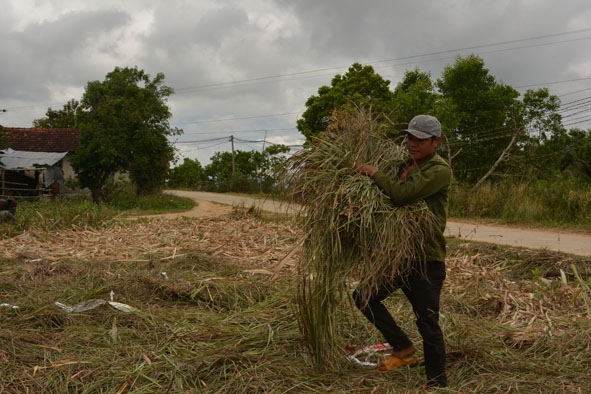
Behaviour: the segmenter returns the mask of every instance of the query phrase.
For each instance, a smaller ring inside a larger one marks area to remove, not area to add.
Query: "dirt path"
[[[454,221],[448,221],[446,235],[468,240],[537,249],[544,249],[574,254],[584,256],[591,256],[591,234],[575,234],[558,230],[538,230],[524,229],[507,226],[496,226]],[[174,214],[166,214],[165,217],[176,217],[180,216],[195,217],[201,217],[214,216],[230,212],[233,206],[243,206],[247,208],[254,206],[263,210],[275,212],[286,212],[287,207],[279,202],[271,200],[263,200],[246,197],[204,192],[170,190],[169,193],[195,200],[199,204],[193,210]]]

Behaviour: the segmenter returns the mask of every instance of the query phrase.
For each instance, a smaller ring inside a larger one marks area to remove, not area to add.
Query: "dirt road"
[[[544,249],[574,254],[584,256],[591,256],[591,234],[577,234],[556,230],[539,230],[525,229],[507,226],[495,226],[455,221],[448,221],[446,235],[468,240],[537,249]],[[192,210],[187,212],[166,215],[170,217],[183,216],[193,217],[214,216],[230,212],[233,206],[242,206],[248,208],[254,206],[266,211],[279,212],[286,212],[288,208],[277,201],[255,199],[246,197],[204,192],[170,190],[169,193],[195,200],[199,205]]]

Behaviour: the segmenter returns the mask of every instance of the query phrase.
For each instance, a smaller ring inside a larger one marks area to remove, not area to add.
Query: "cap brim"
[[[401,135],[407,134],[411,134],[416,137],[420,139],[427,139],[433,137],[432,135],[416,130],[410,129],[405,129],[400,132]]]

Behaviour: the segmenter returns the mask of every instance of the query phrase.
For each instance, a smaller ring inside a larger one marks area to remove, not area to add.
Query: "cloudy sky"
[[[0,124],[9,127],[31,127],[33,120],[44,116],[48,108],[59,109],[70,99],[80,99],[88,81],[103,81],[106,74],[116,67],[136,66],[153,76],[160,72],[166,74],[165,84],[176,90],[169,102],[173,115],[172,124],[185,130],[183,136],[175,138],[180,157],[196,159],[206,165],[214,152],[231,150],[230,136],[234,136],[236,150],[262,150],[262,140],[293,145],[304,142],[294,125],[305,108],[305,101],[336,74],[344,74],[353,62],[370,65],[394,87],[407,70],[418,68],[438,79],[443,68],[453,63],[456,56],[474,53],[484,59],[486,66],[498,81],[511,85],[519,91],[547,87],[562,100],[565,125],[591,129],[591,3],[587,0],[364,0],[0,0],[0,111]]]

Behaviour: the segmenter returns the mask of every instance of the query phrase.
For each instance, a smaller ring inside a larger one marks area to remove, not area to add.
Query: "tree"
[[[77,100],[73,99],[65,104],[61,110],[52,110],[51,107],[47,110],[45,118],[35,119],[33,122],[33,127],[40,128],[78,128],[78,121],[77,114],[81,104]]]
[[[264,158],[262,172],[265,177],[269,178],[273,178],[273,181],[276,181],[277,174],[283,169],[287,159],[286,155],[290,152],[290,148],[288,146],[280,144],[273,144],[264,149]]]
[[[430,74],[426,72],[421,72],[418,68],[414,70],[406,72],[401,82],[398,83],[394,91],[394,107],[395,111],[392,113],[391,120],[397,124],[406,124],[410,119],[419,114],[432,114],[439,96],[436,92]]]
[[[371,106],[374,113],[383,114],[388,114],[392,111],[393,93],[389,89],[389,81],[376,74],[371,66],[364,66],[355,62],[343,76],[338,74],[331,80],[331,86],[321,86],[318,90],[318,94],[308,98],[305,104],[307,108],[297,122],[297,128],[304,135],[308,142],[316,134],[325,130],[332,112],[339,107],[353,104],[367,106]]]
[[[223,192],[229,191],[250,193],[255,192],[271,192],[273,188],[278,182],[277,177],[277,173],[285,161],[285,153],[289,152],[289,147],[282,145],[270,145],[263,152],[257,151],[247,151],[235,150],[234,155],[230,152],[216,152],[211,159],[211,163],[206,166],[204,171],[208,184],[208,189]]]
[[[77,115],[81,147],[73,157],[72,163],[82,186],[90,188],[94,202],[100,201],[103,188],[108,178],[120,171],[127,171],[136,186],[138,194],[147,194],[158,190],[164,185],[170,162],[173,158],[174,149],[166,137],[182,133],[180,129],[172,128],[169,123],[171,115],[166,99],[173,93],[172,89],[164,85],[164,74],[158,73],[153,80],[143,71],[136,68],[116,68],[106,75],[105,82],[93,81],[87,84]]]
[[[536,90],[528,90],[524,93],[522,101],[523,109],[523,123],[525,127],[525,136],[519,144],[518,150],[511,159],[512,167],[516,174],[520,174],[526,177],[547,178],[560,172],[560,159],[569,139],[562,124],[562,117],[559,112],[561,103],[558,97],[550,94],[547,88]]]
[[[536,168],[535,163],[542,164],[551,138],[565,134],[559,113],[560,102],[556,96],[550,95],[547,89],[529,90],[522,96],[512,87],[498,82],[485,66],[482,59],[474,55],[464,57],[458,56],[454,64],[445,67],[440,78],[433,82],[429,73],[423,72],[417,68],[406,72],[392,94],[388,90],[389,81],[385,81],[368,66],[364,67],[355,63],[344,76],[337,75],[333,78],[331,86],[319,87],[318,95],[312,96],[306,101],[306,110],[298,121],[298,128],[308,139],[326,128],[331,114],[337,107],[349,105],[371,105],[373,114],[386,114],[399,130],[414,116],[421,113],[434,115],[440,120],[444,131],[443,140],[440,151],[446,157],[453,169],[455,178],[469,184],[478,185],[496,175],[509,175],[530,176],[534,170],[540,175],[548,174],[548,168]],[[555,169],[559,168],[558,161],[554,161]]]
[[[449,123],[457,125],[452,129],[448,129],[450,150],[461,151],[455,158],[453,166],[455,178],[468,182],[476,182],[488,172],[493,165],[498,165],[498,158],[507,153],[506,148],[517,140],[516,134],[525,134],[518,92],[510,86],[498,83],[484,66],[484,60],[472,55],[465,58],[457,57],[454,65],[446,67],[436,85],[443,96],[439,107],[454,111]]]
[[[169,170],[167,185],[172,188],[183,188],[198,189],[202,186],[204,177],[204,170],[199,161],[188,158],[184,158],[183,164]]]
[[[578,129],[571,129],[568,134],[568,141],[563,152],[561,159],[561,170],[581,180],[584,180],[588,185],[591,180],[591,130],[586,131]]]
[[[536,90],[527,90],[523,97],[522,101],[524,106],[524,117],[526,128],[528,135],[541,141],[545,141],[554,133],[559,130],[563,130],[562,121],[562,117],[558,112],[561,106],[560,99],[556,96],[550,94],[548,88],[543,88]]]
[[[256,191],[257,179],[257,174],[262,162],[262,154],[257,151],[246,151],[236,150],[234,153],[230,152],[216,152],[211,158],[211,163],[206,166],[204,171],[209,183],[210,189],[222,192],[234,191],[235,192],[252,192]]]
[[[271,192],[280,182],[280,177],[285,167],[287,160],[287,154],[291,151],[288,146],[280,144],[271,144],[263,152],[262,161],[258,176],[259,180],[259,192]]]

